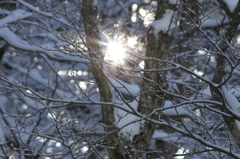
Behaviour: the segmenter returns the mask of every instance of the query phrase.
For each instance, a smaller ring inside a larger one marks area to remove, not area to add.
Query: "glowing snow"
[[[176,26],[172,20],[173,19],[174,11],[170,10],[171,9],[167,9],[166,8],[165,13],[161,19],[159,20],[157,20],[152,23],[152,27],[154,28],[154,34],[157,38],[158,36],[158,34],[161,30],[163,33],[167,33],[167,31],[170,36],[170,32],[168,32],[168,31]]]

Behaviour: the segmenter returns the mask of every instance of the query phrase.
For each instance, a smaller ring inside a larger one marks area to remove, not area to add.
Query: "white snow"
[[[205,89],[200,91],[201,95],[199,96],[203,99],[211,99],[212,97],[211,91],[210,88],[205,88]]]
[[[5,10],[0,8],[0,14],[7,14],[5,15],[11,14],[11,11]]]
[[[4,112],[0,113],[0,142],[4,142],[6,140],[5,136],[6,130],[6,125],[3,119],[1,118],[3,118],[2,113]],[[2,104],[0,104],[1,107],[4,107],[4,105]]]
[[[53,14],[41,11],[32,5],[22,0],[17,0],[18,2],[27,7],[35,12],[36,12],[49,17],[53,17]]]
[[[21,94],[21,98],[25,100],[24,101],[29,108],[29,106],[35,109],[41,109],[45,108],[43,104],[39,102],[37,102],[33,99],[27,97]]]
[[[20,49],[27,50],[36,51],[45,52],[47,51],[38,47],[29,45],[27,42],[21,39],[14,33],[7,28],[5,27],[2,28],[0,28],[0,37],[2,37],[6,42],[15,47]],[[50,56],[53,56],[51,52],[48,52],[49,57]]]
[[[227,5],[231,13],[232,12],[235,10],[235,9],[237,5],[239,0],[223,0]]]
[[[168,108],[170,109],[163,110],[162,113],[168,116],[179,116],[179,115],[183,116],[187,116],[191,117],[192,115],[189,111],[185,109],[181,106],[175,108],[174,106],[173,108],[173,103],[171,101],[167,100],[166,100],[163,108]]]
[[[12,64],[13,63],[9,64],[9,65],[17,70],[22,73],[28,75],[28,77],[32,78],[35,81],[44,86],[50,88],[48,89],[54,90],[56,89],[54,85],[51,84],[52,82],[46,78],[44,78],[41,74],[41,72],[36,69],[31,69],[30,71],[22,67],[17,64]],[[60,97],[65,96],[64,92],[61,92],[63,91],[57,89],[56,92],[56,94]],[[34,105],[34,103],[29,100],[27,101],[29,101],[28,105]],[[16,79],[10,79],[10,81],[16,81]],[[7,63],[8,63],[4,58],[3,60]],[[40,107],[43,105],[40,105],[42,104],[38,105]]]
[[[154,33],[157,38],[158,38],[158,32],[163,31],[163,33],[164,33],[168,32],[169,36],[171,32],[169,32],[169,30],[174,28],[175,27],[177,26],[175,25],[173,15],[174,17],[174,11],[170,10],[171,9],[167,9],[166,8],[165,13],[161,19],[159,20],[157,20],[152,23],[152,27],[154,28]]]
[[[198,2],[198,3],[202,4],[205,0],[197,0]]]
[[[114,118],[116,125],[119,129],[121,129],[119,133],[123,137],[128,139],[132,141],[134,136],[140,132],[141,124],[142,126],[143,121],[136,121],[140,119],[138,117],[118,108],[114,108]],[[109,85],[108,83],[112,96],[112,100],[117,102],[118,103],[123,102],[116,99],[116,93],[115,89],[118,89],[121,93],[129,95],[136,96],[139,94],[140,90],[139,86],[135,84],[133,84],[127,83],[121,80],[114,78],[111,77],[106,74],[106,76],[109,80]],[[126,110],[132,112],[131,107],[133,110],[137,110],[138,104],[138,98],[133,101],[128,103],[128,105],[125,103],[122,104],[121,107]],[[110,40],[106,34],[102,32],[101,31],[100,37],[103,42],[107,42]],[[108,73],[108,68],[104,63],[103,66],[103,70]],[[128,107],[130,106],[131,108]]]
[[[139,134],[141,126],[143,121],[136,121],[140,118],[127,112],[121,109],[115,107],[114,110],[114,118],[116,126],[120,129],[121,129],[119,133],[123,137],[128,139],[132,141],[134,136],[137,134]],[[135,84],[130,84],[118,79],[115,79],[111,77],[106,74],[106,76],[109,80],[108,84],[112,95],[112,100],[117,102],[118,103],[119,103],[123,102],[116,99],[116,94],[115,89],[119,89],[117,90],[124,94],[129,94],[135,96],[139,95],[140,90],[139,86]],[[133,101],[128,103],[129,104],[124,103],[120,106],[124,109],[128,111],[132,112],[132,109],[137,111],[138,103],[138,98]],[[105,33],[101,32],[100,35],[101,41],[106,42],[110,40],[108,37]],[[108,73],[108,68],[104,63],[103,66],[103,70]],[[131,108],[128,107],[130,106]]]
[[[96,7],[98,6],[98,0],[94,0],[93,2],[93,6]]]
[[[239,114],[240,112],[240,104],[237,99],[231,92],[232,91],[228,91],[226,88],[226,87],[223,86],[222,89],[223,94],[227,103],[231,109],[232,109],[234,113]],[[240,122],[237,120],[235,120],[236,123],[239,130],[240,130]]]
[[[52,40],[56,42],[60,41],[59,40],[54,34],[50,33],[40,33],[38,34],[33,34],[28,36],[33,37],[35,36],[40,37],[44,37]]]
[[[111,40],[111,39],[107,34],[102,31],[100,31],[100,35],[98,36],[100,36],[100,40],[105,43],[109,43]]]
[[[17,0],[17,1],[28,8],[37,13],[41,14],[45,16],[50,17],[55,20],[66,25],[70,27],[74,27],[70,25],[65,19],[61,18],[55,18],[57,17],[52,14],[53,13],[45,12],[38,9],[40,8],[33,6],[33,5],[26,2],[22,0]]]
[[[178,140],[178,136],[174,135],[171,135],[171,134],[164,131],[160,129],[156,129],[153,134],[152,137],[154,139],[161,139],[169,142]]]
[[[177,4],[177,1],[179,0],[169,0],[169,3],[172,4]]]
[[[137,134],[141,133],[140,132],[141,125],[143,125],[143,121],[136,121],[140,119],[140,118],[134,115],[130,114],[125,111],[118,108],[114,108],[114,115],[116,126],[121,129],[120,132],[124,137],[128,138],[132,141],[134,136]],[[137,110],[138,104],[138,97],[137,100],[135,100],[129,103],[130,106],[135,110]],[[131,110],[126,104],[122,104],[121,107],[127,110],[131,111]],[[124,126],[128,124],[130,125],[126,126]],[[129,124],[130,123],[132,124]]]
[[[31,45],[27,42],[21,39],[13,32],[8,28],[6,27],[2,27],[4,28],[0,28],[0,37],[4,39],[8,44],[19,49],[26,50],[34,52],[34,53],[39,52],[43,53],[50,57],[55,58],[66,59],[74,61],[79,61],[88,63],[90,61],[86,60],[88,59],[76,58],[76,56],[67,55],[60,53],[62,52],[54,51],[49,51],[43,48],[38,47],[33,45]]]
[[[139,94],[140,90],[139,86],[135,84],[133,84],[127,83],[123,81],[118,79],[114,79],[110,77],[109,78],[109,79],[111,83],[114,87],[114,88],[118,89],[121,93],[128,95],[137,96]]]
[[[210,15],[210,17],[208,16],[202,17],[201,15],[201,28],[212,27],[216,26],[223,23],[227,23],[227,20],[224,20],[224,21],[220,18],[211,17]]]
[[[5,17],[0,20],[0,28],[5,26],[9,23],[14,22],[18,20],[26,18],[33,15],[32,14],[32,13],[24,11],[24,10],[19,9],[14,11],[11,13],[11,14]]]

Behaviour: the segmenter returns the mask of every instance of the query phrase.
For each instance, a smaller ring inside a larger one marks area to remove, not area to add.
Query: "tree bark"
[[[164,92],[161,90],[165,90],[167,86],[165,76],[165,72],[161,71],[157,72],[144,72],[144,79],[142,84],[142,88],[139,102],[138,111],[143,114],[147,115],[155,109],[164,106]],[[154,59],[166,60],[171,50],[169,50],[173,40],[173,37],[166,32],[162,31],[158,32],[158,38],[154,34],[154,28],[150,27],[147,34],[147,41],[148,43],[145,57],[153,59],[145,59],[145,69],[162,69],[166,67],[166,65],[164,62],[160,62]],[[146,150],[153,133],[156,127],[156,125],[148,121],[144,123],[143,128],[140,134],[135,136],[133,145],[136,150]],[[155,20],[161,19],[164,15],[166,9],[170,9],[174,11],[176,10],[175,5],[170,4],[168,0],[157,0],[158,4],[156,13]],[[149,118],[157,120],[159,115],[160,114],[156,113]],[[142,154],[138,154],[133,158],[140,158]]]
[[[221,91],[221,85],[219,86],[225,79],[224,80],[226,73],[225,71],[226,63],[227,62],[224,56],[224,55],[226,51],[229,47],[228,43],[230,44],[238,27],[240,15],[239,16],[240,10],[240,1],[239,1],[235,10],[231,13],[223,0],[218,0],[219,3],[228,16],[230,22],[228,28],[226,29],[226,33],[224,36],[225,40],[224,38],[219,45],[220,50],[217,51],[219,51],[216,63],[216,68],[212,82],[219,85],[215,86],[211,85],[210,87],[213,99],[222,103],[223,103],[223,106],[219,109],[224,112],[231,114],[228,109],[228,105],[227,104],[224,100],[224,96]],[[224,121],[226,125],[227,125],[235,140],[238,146],[240,147],[240,130],[239,130],[234,118],[223,116]]]
[[[102,60],[100,55],[101,53],[101,49],[99,45],[99,35],[97,27],[97,9],[93,4],[93,0],[83,0],[82,6],[82,10],[81,11],[83,16],[86,36],[86,41],[90,57],[95,59],[97,60],[90,60],[91,67],[90,65],[90,67],[97,84],[99,89],[100,96],[100,100],[103,102],[112,102],[112,95],[106,78],[107,78],[101,67],[102,67],[100,62],[97,62]],[[101,106],[102,112],[102,122],[107,126],[105,127],[104,128],[105,132],[109,133],[106,138],[107,146],[115,147],[115,149],[108,149],[109,154],[109,158],[114,159],[120,159],[124,158],[124,152],[122,147],[118,140],[118,136],[117,132],[112,132],[117,129],[114,126],[115,122],[114,117],[114,112],[113,107],[104,105]]]

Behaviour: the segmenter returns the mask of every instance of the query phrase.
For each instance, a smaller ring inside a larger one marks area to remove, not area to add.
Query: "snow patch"
[[[109,77],[109,79],[111,83],[114,87],[115,88],[122,93],[126,95],[137,96],[139,94],[140,90],[139,86],[135,84],[133,84],[127,83],[123,81],[118,79],[114,79]]]
[[[228,7],[230,11],[231,13],[232,11],[232,14],[235,9],[237,5],[239,0],[224,0],[225,4],[227,4]]]
[[[174,135],[170,135],[170,134],[162,130],[158,129],[156,129],[153,134],[152,137],[154,139],[159,139],[170,142],[179,140],[179,138],[178,137]]]
[[[200,91],[201,95],[200,97],[203,99],[212,99],[212,96],[210,88],[205,88],[204,90]]]
[[[152,27],[154,28],[154,33],[155,37],[158,37],[158,33],[161,31],[163,31],[163,33],[167,33],[168,31],[169,36],[171,32],[169,32],[169,30],[177,26],[174,23],[173,17],[174,15],[174,11],[170,10],[171,9],[167,9],[166,8],[165,13],[161,19],[159,20],[157,20],[152,23]]]
[[[140,119],[140,118],[123,110],[118,108],[114,108],[114,115],[116,126],[117,127],[121,129],[119,133],[130,140],[133,141],[133,137],[138,134],[140,133],[141,127],[143,125],[143,121],[136,121]],[[138,97],[137,100],[135,100],[129,103],[129,106],[127,104],[124,104],[120,106],[123,108],[131,112],[132,111],[129,107],[130,106],[133,109],[137,111],[138,103]]]
[[[177,4],[177,1],[179,0],[169,0],[169,3],[172,4]]]
[[[201,28],[212,27],[216,26],[223,23],[227,23],[227,20],[222,21],[224,20],[221,19],[218,19],[210,16],[209,18],[208,16],[202,17],[201,15]]]
[[[94,0],[93,2],[93,6],[96,7],[98,6],[98,0]]]
[[[191,117],[192,115],[189,111],[183,108],[183,106],[176,107],[172,107],[173,105],[174,104],[170,101],[166,100],[163,108],[169,108],[167,109],[162,111],[162,113],[168,116],[187,116]]]
[[[226,87],[222,87],[222,91],[226,101],[230,108],[232,108],[232,109],[234,113],[238,113],[239,115],[240,111],[239,113],[240,109],[240,104],[237,99],[231,92],[226,89]],[[239,130],[240,130],[240,122],[237,120],[235,120],[236,123]]]
[[[7,100],[5,98],[4,96],[4,99],[2,95],[1,97],[0,108],[1,112],[0,110],[0,142],[5,142],[6,140],[6,135],[9,135],[10,133],[8,129],[6,129],[6,125],[7,126],[4,120],[5,119],[3,119],[6,114],[7,111],[5,109],[6,107],[5,102],[3,102],[2,101],[3,98],[3,101]],[[13,123],[12,119],[8,118],[5,118],[6,121],[7,119],[8,124],[11,124],[9,125],[10,127],[12,123],[13,125]]]
[[[105,43],[109,43],[111,40],[111,39],[107,34],[102,31],[100,31],[99,37],[100,35],[100,40]]]

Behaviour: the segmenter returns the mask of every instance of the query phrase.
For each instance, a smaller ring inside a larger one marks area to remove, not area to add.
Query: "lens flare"
[[[112,41],[113,42],[109,42],[107,48],[106,54],[105,56],[105,60],[111,61],[115,64],[122,63],[125,57],[126,56],[124,47],[123,46],[120,42]]]

